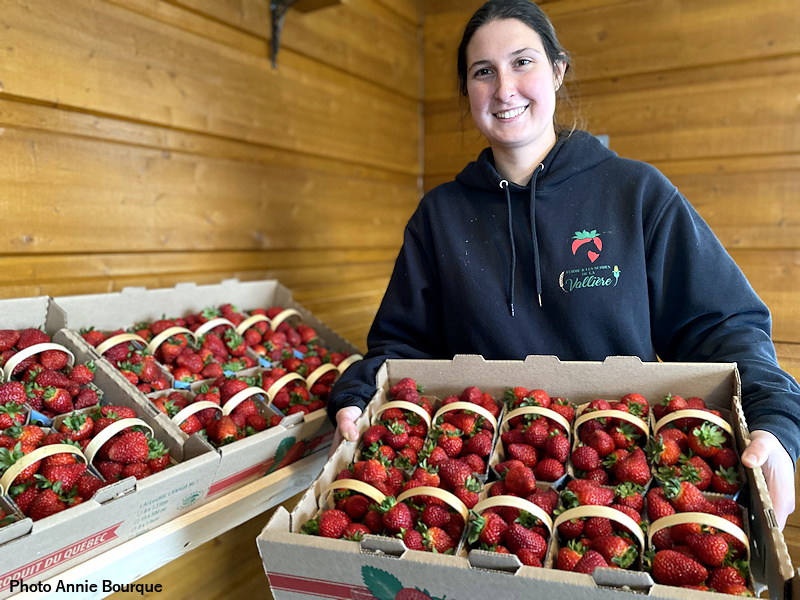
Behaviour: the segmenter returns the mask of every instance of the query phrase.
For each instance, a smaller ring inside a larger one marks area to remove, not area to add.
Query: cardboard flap
[[[6,543],[14,540],[28,534],[32,530],[33,522],[30,518],[22,518],[4,527],[0,528],[0,546]]]
[[[291,519],[289,512],[280,504],[275,510],[272,516],[267,523],[263,531],[273,530],[280,531],[289,531]]]
[[[606,567],[597,567],[591,575],[598,586],[613,587],[627,587],[633,589],[648,589],[655,584],[649,573],[642,571],[630,571],[621,569]]]
[[[370,535],[365,535],[360,544],[362,551],[381,554],[398,558],[402,558],[407,550],[407,548],[401,539],[382,536]]]
[[[468,555],[468,560],[471,567],[483,569],[505,571],[514,574],[519,570],[522,564],[517,556],[513,554],[500,554],[496,552],[492,552],[476,549],[470,551]]]

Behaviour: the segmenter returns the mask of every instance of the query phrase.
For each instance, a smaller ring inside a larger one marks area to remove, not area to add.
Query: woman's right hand
[[[342,441],[357,441],[359,436],[359,432],[355,422],[363,412],[361,408],[354,406],[351,406],[340,409],[336,414],[336,418],[337,426],[328,456],[332,455]]]

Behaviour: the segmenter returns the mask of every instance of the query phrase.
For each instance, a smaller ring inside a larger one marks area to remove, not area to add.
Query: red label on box
[[[271,458],[266,461],[257,464],[213,483],[210,488],[208,495],[211,496],[220,492],[249,478],[257,478],[263,476],[267,472],[274,462],[274,458]]]
[[[116,531],[123,523],[120,522],[92,535],[75,542],[58,550],[0,576],[0,591],[7,589],[12,580],[28,580],[57,566],[69,560],[110,542],[118,538]]]
[[[338,600],[372,600],[374,596],[367,587],[351,585],[272,572],[267,572],[270,586],[273,590],[286,591],[311,595]]]

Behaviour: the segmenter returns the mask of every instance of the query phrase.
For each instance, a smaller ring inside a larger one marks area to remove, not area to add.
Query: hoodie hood
[[[535,286],[540,308],[542,304],[542,295],[541,272],[536,224],[536,202],[537,190],[541,192],[559,185],[574,176],[616,155],[605,147],[589,133],[582,131],[576,131],[571,133],[565,132],[559,135],[554,146],[542,162],[535,169],[527,186],[519,186],[503,179],[496,169],[491,148],[484,149],[476,161],[469,163],[456,178],[459,183],[473,189],[495,193],[504,194],[507,203],[510,256],[508,289],[506,293],[510,317],[516,316],[514,307],[517,257],[514,235],[511,187],[516,191],[529,190],[529,207],[531,227],[530,235],[533,252]]]
[[[606,160],[618,156],[614,152],[606,148],[592,135],[584,131],[577,130],[571,133],[565,132],[560,133],[555,145],[542,162],[543,167],[536,177],[536,185],[541,191],[556,186],[573,176],[591,168]],[[470,188],[486,191],[498,192],[503,178],[496,170],[491,148],[485,148],[475,161],[469,163],[456,177],[456,181]]]

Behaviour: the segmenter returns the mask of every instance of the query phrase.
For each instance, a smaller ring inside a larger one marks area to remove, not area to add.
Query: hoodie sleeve
[[[377,371],[387,358],[421,359],[442,358],[445,354],[445,344],[441,326],[442,304],[438,271],[428,255],[433,249],[432,235],[418,234],[414,224],[421,222],[418,212],[406,228],[404,235],[404,242],[395,264],[393,273],[383,299],[369,333],[367,341],[369,350],[362,360],[349,367],[332,388],[328,406],[329,417],[335,424],[335,415],[341,409],[348,406],[365,407],[376,391],[375,378]]]
[[[648,253],[648,272],[653,340],[658,355],[666,361],[711,362],[736,362],[741,375],[743,406],[749,430],[761,429],[774,433],[795,461],[800,455],[800,388],[795,380],[779,367],[771,337],[771,317],[767,306],[762,302],[738,267],[708,226],[685,198],[675,191],[673,197],[665,204],[648,229],[650,233],[645,242]]]

